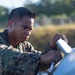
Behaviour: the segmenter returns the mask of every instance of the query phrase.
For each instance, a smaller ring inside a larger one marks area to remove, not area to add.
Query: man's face
[[[12,35],[11,39],[14,40],[16,41],[14,42],[22,42],[28,39],[30,35],[32,30],[33,30],[34,20],[34,19],[27,16],[24,16],[22,19],[16,22],[16,21],[12,23],[11,27],[10,25],[10,31],[9,29],[10,33],[11,37]]]

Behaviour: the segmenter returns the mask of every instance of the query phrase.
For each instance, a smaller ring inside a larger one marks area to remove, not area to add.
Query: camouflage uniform
[[[7,33],[7,29],[6,29],[1,33],[0,34],[0,75],[37,75],[35,73],[39,70],[44,70],[48,68],[50,64],[45,66],[45,64],[39,64],[39,60],[41,55],[40,52],[39,52],[35,50],[34,49],[33,47],[29,42],[25,41],[23,43],[19,43],[14,49],[12,46],[11,44],[10,46],[9,38]],[[49,45],[46,49],[47,50],[43,53],[46,53],[52,49],[50,47],[49,49]]]

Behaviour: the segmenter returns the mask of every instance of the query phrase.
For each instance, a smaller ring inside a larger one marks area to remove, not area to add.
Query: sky
[[[24,6],[24,4],[28,1],[26,0],[0,0],[0,6],[3,6],[9,8],[9,9],[17,7]],[[30,0],[34,3],[38,1],[39,0]]]

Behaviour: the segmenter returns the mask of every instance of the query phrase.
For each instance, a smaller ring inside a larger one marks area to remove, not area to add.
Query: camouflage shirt
[[[29,42],[25,41],[23,43],[19,43],[15,48],[11,45],[10,46],[8,34],[7,31],[7,29],[4,30],[4,31],[0,33],[0,75],[37,75],[35,74],[37,69],[40,70],[46,69],[50,66],[48,65],[47,67],[47,63],[45,66],[45,64],[41,64],[39,67],[39,61],[41,54],[41,53],[35,50],[34,49],[33,47]],[[46,53],[52,49],[48,47],[46,48],[47,50],[43,53]]]

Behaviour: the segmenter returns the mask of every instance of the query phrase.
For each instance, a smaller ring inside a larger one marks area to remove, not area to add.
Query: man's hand
[[[60,52],[56,50],[52,50],[46,54],[42,55],[41,55],[40,59],[40,63],[48,64],[52,62],[53,61],[56,63],[62,58]]]
[[[50,43],[50,47],[55,47],[56,45],[56,41],[60,39],[60,38],[67,42],[68,42],[68,41],[65,35],[59,34],[61,33],[56,33],[51,42]]]

